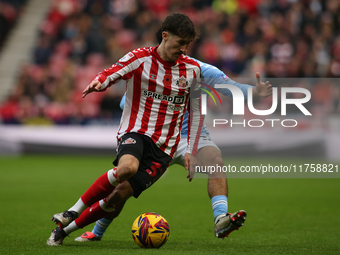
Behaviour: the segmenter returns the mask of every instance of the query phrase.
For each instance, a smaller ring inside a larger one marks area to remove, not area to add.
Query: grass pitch
[[[50,220],[53,214],[63,211],[69,208],[92,183],[100,175],[111,168],[113,157],[25,155],[27,156],[0,158],[0,254],[152,254],[305,254],[340,254],[340,217],[340,179],[229,179],[229,212],[241,209],[247,210],[247,219],[243,227],[223,240],[215,238],[213,232],[213,216],[210,201],[207,194],[207,179],[196,178],[190,184],[186,178],[186,172],[180,166],[172,166],[165,175],[152,187],[143,193],[139,199],[130,198],[122,213],[111,225],[101,242],[80,243],[73,240],[85,231],[91,231],[94,224],[71,234],[70,238],[65,238],[63,247],[50,247],[45,244],[55,226]],[[162,248],[153,250],[139,248],[134,242],[131,235],[131,226],[137,215],[149,211],[157,212],[168,220],[170,227],[170,236],[168,241]],[[227,161],[237,166],[246,162],[250,166],[256,159],[234,158]],[[292,163],[297,159],[262,159],[267,163],[279,164]],[[300,160],[297,164],[308,162]]]

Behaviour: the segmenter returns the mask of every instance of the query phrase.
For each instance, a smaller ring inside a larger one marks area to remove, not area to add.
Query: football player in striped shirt
[[[223,172],[216,172],[209,175],[208,186],[208,194],[211,200],[212,207],[214,216],[215,226],[214,232],[216,237],[223,238],[227,236],[233,231],[242,226],[246,218],[246,211],[240,210],[232,214],[228,213],[228,190],[227,181]],[[272,94],[272,86],[267,82],[261,82],[260,75],[256,73],[257,79],[257,85],[253,86],[236,82],[229,78],[220,70],[214,66],[195,59],[199,64],[204,77],[204,83],[215,89],[215,84],[229,84],[234,85],[242,90],[246,98],[248,95],[248,88],[252,88],[252,96],[259,97],[265,98]],[[203,125],[201,132],[198,148],[197,159],[198,157],[198,165],[202,165],[213,166],[218,165],[222,168],[224,165],[221,152],[215,143],[210,139],[210,135],[206,127]],[[100,241],[106,230],[114,219],[119,215],[120,210],[115,210],[110,216],[98,220],[92,231],[88,231],[74,240],[82,242],[89,241]],[[176,164],[184,166],[184,158],[187,145],[188,117],[186,112],[181,133],[181,139],[175,155],[171,165]],[[226,96],[232,97],[230,90],[217,88],[217,91]],[[120,103],[121,108],[124,110],[125,94]]]
[[[126,80],[126,99],[117,136],[118,145],[116,158],[113,163],[116,167],[99,177],[72,207],[62,213],[55,214],[51,219],[60,226],[53,230],[47,244],[51,246],[62,245],[64,238],[72,232],[106,216],[123,206],[126,200],[132,196],[136,198],[161,177],[168,167],[177,149],[180,138],[180,134],[185,113],[190,104],[190,112],[192,120],[184,163],[187,169],[194,163],[191,155],[196,155],[198,142],[203,122],[203,118],[200,112],[200,101],[199,84],[201,77],[201,71],[198,63],[184,54],[192,41],[196,39],[197,35],[192,21],[184,14],[176,13],[168,16],[161,25],[162,43],[155,47],[139,48],[128,53],[115,64],[99,73],[83,92],[83,98],[94,91],[103,91],[121,79]]]

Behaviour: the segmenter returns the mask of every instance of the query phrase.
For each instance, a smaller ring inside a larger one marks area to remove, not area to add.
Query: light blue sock
[[[227,197],[223,195],[217,195],[219,196],[214,196],[211,200],[214,217],[215,223],[216,221],[218,216],[222,215],[226,215],[228,212],[228,204]]]
[[[92,231],[92,233],[99,237],[102,237],[109,226],[113,220],[110,220],[103,218],[99,220],[98,220],[95,225]]]

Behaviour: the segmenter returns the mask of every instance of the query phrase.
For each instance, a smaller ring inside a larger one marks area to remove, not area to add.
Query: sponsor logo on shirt
[[[134,54],[131,52],[128,53],[119,60],[119,62],[125,62],[129,60],[133,57],[134,57]]]
[[[168,105],[168,109],[172,111],[182,111],[183,110],[183,106],[178,106]]]
[[[147,90],[143,90],[143,96],[147,97],[164,101],[170,102],[176,104],[183,104],[184,102],[184,96],[178,96],[164,95],[160,93],[152,92]]]

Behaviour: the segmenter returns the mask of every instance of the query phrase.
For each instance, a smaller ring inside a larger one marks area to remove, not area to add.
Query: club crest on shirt
[[[131,138],[128,138],[122,142],[122,145],[129,144],[136,144],[136,140],[130,137]]]
[[[181,76],[180,78],[176,80],[176,85],[182,88],[186,87],[188,86],[188,82],[184,76]]]

